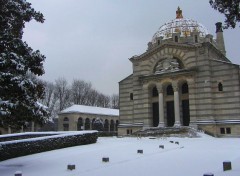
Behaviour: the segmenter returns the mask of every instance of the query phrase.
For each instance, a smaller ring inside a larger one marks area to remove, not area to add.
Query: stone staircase
[[[184,127],[180,126],[182,127],[156,127],[146,128],[133,133],[132,136],[141,137],[147,137],[151,136],[158,137],[199,137],[199,135],[196,129],[189,127]]]

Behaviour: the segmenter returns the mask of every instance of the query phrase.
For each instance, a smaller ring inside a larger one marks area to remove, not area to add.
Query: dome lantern
[[[176,19],[178,19],[183,18],[182,11],[180,8],[179,6],[176,12]]]

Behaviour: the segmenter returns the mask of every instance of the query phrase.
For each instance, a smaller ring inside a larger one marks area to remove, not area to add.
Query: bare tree
[[[42,100],[40,100],[41,103],[48,107],[48,111],[49,111],[51,117],[54,117],[56,113],[52,111],[55,111],[56,107],[57,98],[55,94],[54,95],[55,89],[55,85],[51,82],[44,81],[43,83],[45,88],[45,92],[44,97]]]
[[[114,94],[110,97],[111,99],[111,108],[115,109],[119,109],[119,95],[115,94]]]
[[[99,93],[97,90],[93,89],[92,88],[89,92],[87,105],[92,106],[97,106],[97,104]]]
[[[103,94],[101,92],[98,97],[97,104],[97,106],[101,107],[105,107],[106,108],[110,107],[110,97]]]
[[[88,83],[82,80],[74,80],[71,87],[71,98],[74,104],[79,104],[86,105],[88,101],[89,92],[91,91],[92,87],[91,83]]]
[[[55,82],[55,88],[54,95],[57,99],[59,104],[59,111],[60,111],[67,107],[71,104],[70,99],[70,89],[68,88],[68,84],[66,79],[64,78],[58,78]]]

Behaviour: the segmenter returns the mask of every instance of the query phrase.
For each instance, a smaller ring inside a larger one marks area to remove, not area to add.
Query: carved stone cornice
[[[195,49],[200,46],[198,46],[191,44],[186,44],[178,43],[172,42],[174,43],[167,42],[169,43],[164,43],[151,49],[152,50],[149,50],[142,54],[138,56],[134,56],[128,59],[132,62],[145,60],[149,58],[151,56],[157,53],[163,49],[168,48],[172,48],[184,50],[184,51],[195,50]]]
[[[188,69],[184,69],[173,72],[168,72],[160,74],[155,74],[149,75],[139,76],[139,80],[143,85],[151,82],[156,82],[160,83],[162,81],[166,79],[177,80],[179,79],[177,78],[182,78],[183,76],[187,79],[192,78],[195,74],[197,70],[195,67],[194,68]]]

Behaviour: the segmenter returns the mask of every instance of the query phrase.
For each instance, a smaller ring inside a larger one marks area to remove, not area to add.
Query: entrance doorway
[[[157,102],[152,104],[153,116],[153,127],[157,127],[159,124],[159,103]]]
[[[182,100],[182,107],[183,119],[182,123],[183,121],[183,126],[189,126],[190,120],[189,105],[189,100]]]
[[[174,107],[174,101],[168,101],[167,103],[166,101],[167,107],[167,125],[168,127],[172,127],[173,126],[175,122]]]

